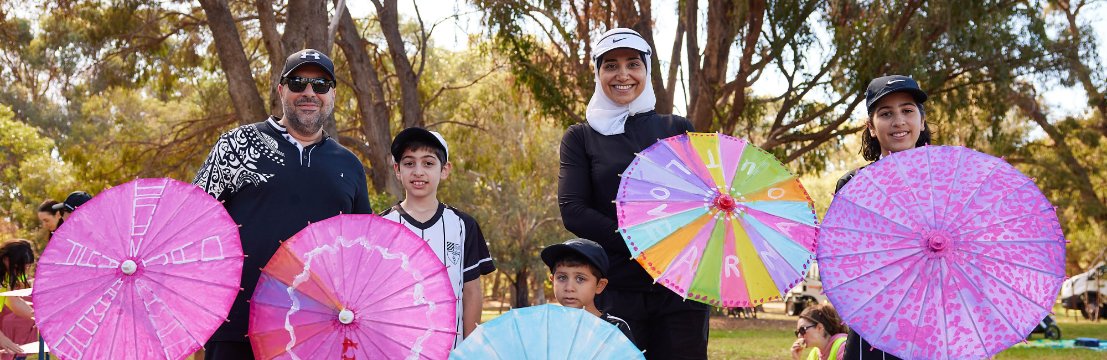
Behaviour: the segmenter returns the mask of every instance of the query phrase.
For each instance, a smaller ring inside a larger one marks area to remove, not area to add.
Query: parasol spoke
[[[701,177],[696,169],[692,168],[693,164],[687,164],[685,159],[667,143],[663,141],[656,143],[635,156],[649,162],[648,166],[652,166],[660,168],[665,173],[672,174],[680,178],[685,182],[693,185],[697,188],[706,189],[710,190],[716,187],[707,183],[705,178]]]
[[[269,302],[260,300],[250,302],[253,304],[257,304],[260,308],[262,306],[277,309],[287,309],[287,306],[283,306],[278,303]],[[302,307],[297,310],[297,312],[305,312],[315,314],[331,316],[336,314],[336,311],[325,312],[320,310],[310,309],[304,308]]]
[[[965,316],[973,327],[974,332],[979,342],[979,346],[985,348],[985,353],[991,352],[986,348],[987,344],[984,339],[984,335],[982,333],[980,329],[980,325],[973,316]],[[962,304],[968,304],[973,303],[966,299],[965,298],[965,292],[961,291],[956,291],[953,293],[957,294],[958,299],[960,299]],[[953,269],[953,264],[947,263],[945,264],[948,268]],[[964,271],[960,269],[955,269],[961,272],[964,276]],[[947,273],[949,272],[947,269]]]
[[[50,305],[62,309],[68,309],[73,308],[75,304],[86,302],[85,300],[90,297],[103,297],[109,288],[113,287],[119,279],[115,278],[109,282],[105,281],[99,286],[83,293],[79,293],[69,296],[59,296],[61,299],[55,299],[50,301]],[[57,312],[43,312],[39,311],[35,317],[37,323],[44,323],[53,320],[54,316],[61,314]],[[60,286],[53,288],[59,290],[64,290],[67,286]],[[112,304],[119,299],[119,295],[112,298]],[[74,285],[85,281],[78,281],[67,285]],[[64,318],[70,314],[62,314]],[[38,292],[39,293],[36,288],[36,297]]]
[[[871,187],[879,191],[884,196],[882,197],[907,213],[917,213],[918,209],[911,207],[899,202],[898,197],[890,195],[883,186],[878,186],[879,182],[874,179],[871,179],[871,172],[862,171],[858,175],[859,178],[864,178],[869,181],[872,185]],[[915,220],[907,216],[906,220],[912,223],[910,224],[900,224],[909,229],[921,230],[925,228]]]
[[[904,295],[900,297],[894,308],[889,314],[902,314],[901,310],[903,306],[907,301],[907,291],[914,287],[912,286],[922,275],[918,272],[910,272],[913,277],[910,281],[905,283],[908,290],[904,290]],[[889,326],[894,322],[889,319],[881,322],[884,324],[880,331],[874,334],[878,338],[882,338],[887,331]],[[875,295],[849,314],[849,318],[854,318],[858,310],[869,307],[872,302],[876,297]],[[898,279],[909,273],[905,271],[888,284],[898,283]],[[857,332],[866,338],[873,338],[872,336],[864,334],[859,328]],[[920,257],[912,263],[912,267],[924,258]],[[887,291],[887,286],[881,287],[880,288]]]
[[[1001,225],[1005,225],[1018,220],[1040,216],[1038,213],[1027,212],[1013,216],[1008,218],[1000,219],[992,223],[960,232],[958,233],[967,223],[949,232],[956,233],[956,237],[963,237],[969,234],[986,230],[990,230]]]
[[[948,230],[948,225],[953,224],[955,219],[964,218],[962,214],[973,200],[983,186],[982,185],[986,180],[1000,168],[999,164],[994,162],[988,162],[987,164],[992,165],[989,169],[987,173],[979,177],[973,177],[972,180],[974,180],[972,191],[967,196],[963,197],[961,202],[957,203],[958,207],[953,211],[948,211],[947,214],[956,214],[947,218],[946,226],[946,230]]]
[[[958,248],[953,250],[955,251],[973,256],[977,256],[991,259],[1001,263],[1009,264],[1026,270],[1064,279],[1065,275],[1061,274],[1052,273],[1046,270],[1019,263],[1010,258],[1000,258],[984,253],[969,252],[959,248]]]
[[[315,355],[320,354],[328,358],[333,355],[326,352],[321,352],[320,349],[328,344],[335,344],[326,340],[336,337],[340,333],[336,331],[327,331],[326,327],[320,326],[318,330],[302,338],[298,336],[286,343],[283,349],[284,353],[301,354],[310,354]]]
[[[146,267],[143,271],[147,272],[166,276],[199,283],[206,285],[219,287],[233,290],[237,292],[239,289],[241,287],[237,284],[219,283],[202,279],[184,276],[168,272],[159,271],[150,267]]]
[[[834,200],[832,200],[832,208],[834,203],[843,200],[845,205],[852,205],[857,209],[870,214],[878,218],[886,220],[887,222],[900,228],[906,233],[914,233],[914,228],[896,221],[883,214],[868,208],[858,203],[842,194],[834,195]],[[853,230],[851,228],[843,227],[836,224],[829,224],[826,222],[824,216],[824,222],[821,228],[836,228]],[[828,216],[830,211],[828,210]]]
[[[402,306],[384,307],[364,307],[361,313],[369,314],[382,313],[390,311],[412,309],[421,307],[425,307],[423,304],[403,304]],[[457,301],[445,300],[440,301],[428,301],[428,303],[435,303],[441,306],[447,306],[454,305]]]
[[[637,215],[638,220],[633,221],[625,220],[620,223],[620,229],[629,230],[638,226],[647,224],[657,221],[668,221],[673,220],[678,222],[674,225],[684,225],[681,222],[688,221],[687,217],[691,214],[708,212],[707,207],[703,201],[693,202],[678,201],[670,202],[654,201],[644,207],[639,207],[645,202],[639,202],[632,204],[629,202],[623,202],[624,207],[620,214],[621,217],[625,219],[630,215]],[[645,216],[642,215],[644,209]]]
[[[379,258],[378,261],[372,261],[373,267],[361,270],[366,274],[369,274],[369,278],[360,282],[360,287],[354,288],[357,289],[350,293],[351,300],[360,302],[365,301],[373,301],[374,292],[370,292],[367,296],[366,292],[370,290],[377,282],[373,281],[380,273],[384,263],[383,258]],[[372,258],[373,251],[365,251],[363,252],[357,252],[359,257],[357,263],[361,264],[365,264],[368,259]]]
[[[991,308],[993,312],[989,313],[981,313],[980,316],[986,316],[989,314],[993,314],[992,319],[999,318],[1005,326],[1013,332],[1019,332],[1006,316],[1000,316],[996,314],[1003,314],[1004,312],[999,309],[990,301],[985,301],[990,299],[981,298],[982,301],[980,302]],[[985,289],[987,288],[973,281],[972,277],[968,273],[962,266],[952,266],[960,272],[964,281],[970,284],[970,291],[976,292],[980,289]],[[965,264],[971,266],[971,263],[966,262]],[[958,265],[957,263],[951,263],[951,265]],[[992,350],[987,352],[992,353]]]
[[[941,210],[947,210],[952,198],[951,193],[947,191],[948,192],[934,192],[932,195],[932,199],[941,196],[945,198],[941,208],[935,206],[932,210],[933,217],[938,224],[946,224],[947,220],[945,216],[949,213]],[[952,182],[961,178],[962,163],[965,157],[965,152],[950,150],[955,154],[956,158],[952,163],[952,172],[948,177],[940,179],[933,179],[936,181]],[[927,156],[928,163],[930,161],[933,156]],[[931,169],[936,169],[932,167]]]
[[[750,216],[744,216],[739,219],[747,231],[751,230],[759,236],[750,236],[749,238],[757,250],[757,255],[764,264],[771,264],[775,262],[782,262],[787,265],[784,269],[776,269],[777,266],[770,265],[768,274],[781,292],[786,292],[791,285],[792,280],[803,278],[800,268],[808,264],[814,255],[805,248],[781,235]],[[775,271],[777,276],[773,276]]]
[[[952,221],[950,225],[956,225],[947,231],[954,233],[969,225],[973,219],[978,218],[980,215],[990,211],[1001,204],[1005,204],[1009,197],[1020,194],[1019,190],[1028,186],[1037,191],[1036,185],[1032,180],[1028,179],[1026,181],[1018,186],[1008,189],[1007,188],[1007,193],[1000,197],[993,203],[988,206],[975,211],[966,216],[963,215],[956,218],[962,220],[958,223]],[[1043,206],[1042,208],[1036,210],[1043,211],[1047,210],[1045,207],[1048,206],[1048,201],[1038,205]]]
[[[920,179],[909,175],[904,172],[904,166],[918,167],[914,164],[906,164],[904,160],[900,157],[887,159],[901,165],[892,167],[899,176],[899,181],[891,181],[892,185],[901,183],[908,188],[923,188],[931,184],[930,157],[926,155],[927,165],[926,169],[914,169],[920,173],[925,174],[926,179]],[[891,197],[889,199],[910,213],[919,214],[923,217],[923,222],[915,229],[930,229],[930,224],[935,224],[933,196],[931,189],[929,198],[931,211],[929,213],[918,208],[924,205],[919,201],[920,197],[914,192],[910,191],[902,192],[903,195],[908,195],[916,200],[914,204],[906,204],[897,202],[900,197]],[[928,226],[923,227],[924,224]]]
[[[919,338],[919,329],[923,327],[926,311],[926,306],[930,302],[923,301],[919,301],[920,306],[919,311],[919,316],[917,316],[913,325],[913,333],[911,337],[910,346],[905,353],[909,356],[914,355],[914,351],[918,350],[917,345]],[[929,295],[932,287],[934,278],[930,277],[923,280],[924,286],[923,291],[923,295],[919,298],[920,300],[929,299]],[[922,273],[934,273],[933,269],[935,264],[940,264],[940,261],[932,258],[925,259],[925,266],[928,270]],[[920,275],[917,279],[923,279]],[[933,334],[922,334],[925,336]],[[942,297],[938,296],[939,300]],[[937,312],[942,314],[942,311]],[[938,331],[942,331],[940,328]]]
[[[870,251],[855,252],[849,253],[840,253],[821,256],[818,258],[821,260],[827,259],[826,260],[843,257],[860,255],[883,254],[889,252],[903,250],[917,250],[921,249],[917,246],[912,246],[908,247],[872,250]]]
[[[884,268],[875,268],[868,271],[861,273],[854,277],[845,280],[834,286],[836,287],[841,286],[868,276],[874,273],[883,269]],[[897,259],[896,261],[904,261],[909,258],[922,256],[923,250],[919,249],[919,250],[906,254]]]
[[[680,177],[670,169],[658,165],[647,157],[639,157],[648,161],[640,163],[640,167],[637,172],[631,174],[623,173],[619,176],[636,180],[641,184],[658,186],[681,191],[693,194],[708,194],[712,193],[713,186],[710,187],[705,184],[698,184],[692,183]]]
[[[853,318],[857,311],[866,307],[876,298],[878,294],[874,294],[853,311],[841,314],[845,318]],[[882,286],[875,286],[873,288],[886,289],[888,284],[896,283],[898,281],[910,272],[904,271],[894,278],[890,279]],[[827,288],[825,283],[824,286],[824,292],[829,293],[841,287],[845,282],[833,288]],[[914,256],[915,258],[907,267],[909,268],[913,266],[922,259],[922,256]],[[860,278],[849,279],[848,283],[858,279]],[[883,269],[877,269],[868,273],[871,273],[878,271]],[[916,272],[915,277],[919,276]],[[883,333],[883,329],[882,331],[879,333]]]
[[[167,292],[176,295],[177,299],[184,300],[185,303],[193,305],[196,308],[209,315],[220,322],[226,319],[226,315],[224,314],[217,313],[208,308],[208,306],[194,300],[180,291],[171,287],[165,286],[155,281],[148,281],[148,283],[162,288],[161,292]],[[170,314],[174,314],[171,311]]]
[[[204,216],[221,215],[215,207],[223,207],[217,202],[191,202],[178,204],[170,215],[157,215],[160,216],[167,216],[175,222],[180,221],[181,223],[178,229],[170,235],[163,236],[159,233],[166,227],[164,226],[154,228],[152,233],[146,236],[149,239],[159,239],[151,248],[140,251],[137,257],[147,259],[155,258],[165,254],[176,249],[167,250],[162,252],[163,249],[171,245],[176,245],[178,236],[187,231],[187,236],[192,236],[196,237],[197,229],[206,229],[205,223],[197,221],[203,220]],[[198,205],[207,205],[207,207],[199,209],[189,208],[185,214],[191,215],[194,214],[200,215],[188,220],[180,220],[181,212],[187,207]],[[217,230],[232,230],[235,238],[237,238],[237,229],[224,229]],[[208,196],[205,191],[203,195]]]
[[[1020,298],[1032,304],[1037,308],[1045,312],[1051,312],[1052,308],[1047,308],[1036,302],[1025,295],[1024,293],[1008,284],[1007,282],[998,278],[993,274],[980,268],[971,261],[971,259],[966,259],[965,264],[969,267],[976,270],[980,274],[989,277],[997,283],[1010,290]],[[989,287],[979,286],[982,289]],[[970,277],[969,281],[971,281]]]
[[[817,220],[808,202],[800,201],[755,201],[751,202],[743,203],[748,209],[773,216],[790,220],[812,227],[817,226]]]
[[[206,339],[202,340],[196,337],[188,325],[182,321],[176,312],[150,289],[149,295],[153,296],[152,302],[143,292],[135,291],[144,306],[146,316],[143,315],[144,323],[154,330],[152,337],[161,345],[157,348],[168,350],[178,343],[166,344],[165,342],[166,338],[161,337],[164,331],[173,329],[173,325],[182,329],[192,343],[197,343],[202,344]],[[166,291],[184,298],[183,294],[173,290],[168,287],[153,281],[144,282],[163,288],[162,295]],[[222,320],[224,317],[209,311],[206,307],[187,299],[191,303],[201,310],[218,319]],[[160,319],[167,314],[172,325],[166,326],[155,323],[155,319]],[[165,308],[158,314],[151,313],[150,304],[156,305],[159,303]],[[138,291],[139,281],[137,281],[133,283]],[[170,331],[167,335],[173,334]]]
[[[394,291],[371,301],[370,301],[360,304],[364,308],[368,309],[374,307],[383,301],[391,300],[393,296],[418,285],[418,282],[414,282],[398,288]],[[425,278],[430,278],[435,275],[446,272],[444,266],[441,270],[435,271],[425,275]],[[384,278],[387,279],[391,279],[392,275]],[[397,273],[394,270],[390,275]],[[374,276],[375,278],[380,276]]]

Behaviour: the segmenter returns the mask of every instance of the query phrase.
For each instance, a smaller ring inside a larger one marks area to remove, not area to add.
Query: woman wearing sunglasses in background
[[[833,360],[844,359],[847,334],[847,329],[835,309],[829,304],[818,304],[804,310],[797,321],[797,329],[795,333],[798,338],[791,347],[791,353],[792,359],[797,360],[805,348],[812,348],[806,360]]]

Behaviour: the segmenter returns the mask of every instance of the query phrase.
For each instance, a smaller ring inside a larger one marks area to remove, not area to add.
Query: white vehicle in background
[[[1107,264],[1101,262],[1088,271],[1071,277],[1063,282],[1061,290],[1061,297],[1062,306],[1066,309],[1079,310],[1084,318],[1089,318],[1093,315],[1088,312],[1094,308],[1087,305],[1099,304],[1099,313],[1101,317],[1107,314],[1107,293]]]
[[[827,303],[827,298],[823,293],[823,288],[820,277],[818,265],[812,260],[810,270],[806,275],[805,278],[800,284],[788,291],[784,298],[785,306],[785,313],[794,316],[798,316],[807,307],[819,303]]]

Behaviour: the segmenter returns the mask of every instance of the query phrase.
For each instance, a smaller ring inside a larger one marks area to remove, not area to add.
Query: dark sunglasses
[[[335,81],[323,78],[306,78],[295,76],[287,77],[281,79],[280,83],[287,86],[292,92],[299,93],[305,91],[308,84],[312,84],[312,90],[317,94],[326,94],[336,85]]]
[[[799,327],[798,329],[794,331],[795,335],[798,337],[804,336],[806,334],[807,330],[817,326],[819,324],[811,324],[813,325],[803,326]]]

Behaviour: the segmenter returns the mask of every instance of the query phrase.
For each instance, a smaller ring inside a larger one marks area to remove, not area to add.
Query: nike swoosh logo
[[[897,79],[899,80],[893,80],[888,82],[888,84],[892,84],[897,82],[901,82],[905,80],[901,79]]]
[[[611,42],[616,43],[622,40],[623,40],[627,39],[625,37],[623,38],[615,39]]]

